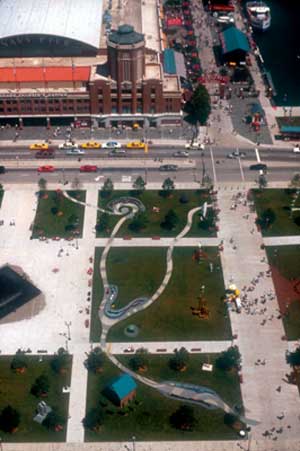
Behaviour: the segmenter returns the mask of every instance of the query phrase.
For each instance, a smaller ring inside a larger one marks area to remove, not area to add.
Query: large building
[[[153,124],[181,122],[181,89],[178,75],[164,72],[161,48],[150,43],[147,26],[142,24],[142,19],[132,21],[141,31],[136,31],[133,26],[126,24],[113,28],[106,23],[102,30],[103,9],[102,0],[8,0],[1,0],[0,5],[0,123],[11,122],[27,125],[25,123],[57,124],[63,121],[67,123],[90,120],[102,126],[136,122]],[[113,3],[118,0],[107,0],[112,9],[106,9],[105,16],[113,17],[114,12]]]

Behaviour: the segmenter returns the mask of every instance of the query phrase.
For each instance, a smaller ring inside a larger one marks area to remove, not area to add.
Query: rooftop
[[[19,36],[30,35],[47,35],[63,37],[75,40],[91,46],[95,48],[99,47],[102,20],[102,0],[60,0],[0,0],[0,39]]]
[[[43,82],[56,81],[88,81],[90,77],[90,67],[55,67],[28,67],[0,68],[0,83],[23,82],[35,82],[39,81]]]
[[[137,386],[134,380],[130,375],[126,374],[122,374],[109,385],[110,390],[111,390],[116,393],[116,394],[121,401],[124,398],[130,393],[137,388]]]
[[[143,41],[144,39],[144,35],[135,31],[133,26],[125,24],[124,25],[120,25],[117,30],[111,32],[108,37],[109,41],[119,45],[131,45],[136,44]]]
[[[220,34],[221,39],[222,49],[223,54],[229,53],[236,50],[242,50],[246,52],[250,51],[249,43],[247,37],[243,32],[236,28],[233,25]]]

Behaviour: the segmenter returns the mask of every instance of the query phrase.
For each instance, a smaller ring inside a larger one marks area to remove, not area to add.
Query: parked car
[[[86,152],[82,149],[75,148],[71,148],[67,150],[66,154],[69,155],[84,155],[85,153]]]
[[[82,143],[80,147],[84,149],[97,149],[101,148],[101,144],[95,141],[88,141],[90,142]]]
[[[41,166],[36,170],[40,173],[50,173],[55,171],[55,170],[54,166],[48,165],[44,165],[46,166]]]
[[[176,171],[178,170],[178,166],[177,165],[169,164],[165,164],[167,165],[163,165],[159,167],[159,170],[162,171]]]
[[[80,167],[80,172],[97,172],[97,168],[98,169],[96,165],[84,165]]]
[[[189,156],[189,152],[187,151],[178,151],[172,154],[174,155],[172,156],[177,157],[187,157]]]
[[[266,171],[267,169],[267,165],[262,163],[258,163],[250,165],[249,169],[252,170],[261,170]]]
[[[230,159],[243,158],[247,155],[246,154],[245,152],[241,152],[238,150],[235,151],[226,155],[226,157]]]
[[[144,149],[145,147],[145,143],[140,141],[133,141],[126,144],[127,149],[128,148],[139,149]]]
[[[293,147],[293,152],[296,153],[300,153],[300,148],[298,143],[297,145],[295,145],[294,149]]]
[[[0,174],[5,174],[6,170],[5,166],[0,166]]]
[[[30,151],[31,150],[48,150],[49,147],[48,144],[44,143],[36,143],[29,146]]]
[[[101,147],[105,149],[120,149],[121,147],[121,143],[120,143],[116,141],[110,141],[102,143]]]
[[[70,141],[63,143],[58,146],[59,149],[78,149],[78,144],[74,143]]]

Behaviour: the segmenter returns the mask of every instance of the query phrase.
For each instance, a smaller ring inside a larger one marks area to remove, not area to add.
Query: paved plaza
[[[76,243],[62,240],[45,242],[30,239],[31,234],[30,227],[34,219],[37,205],[36,185],[17,186],[7,185],[5,189],[0,215],[5,224],[1,226],[0,245],[0,265],[7,263],[21,267],[45,295],[44,305],[32,306],[31,314],[13,323],[5,322],[5,317],[0,323],[0,347],[2,355],[13,355],[18,348],[26,349],[30,348],[33,354],[43,351],[52,354],[61,346],[66,347],[73,356],[73,360],[66,444],[50,444],[30,445],[30,449],[49,450],[85,449],[90,450],[114,450],[131,449],[132,444],[113,443],[109,444],[84,444],[84,431],[81,421],[85,414],[87,372],[83,364],[91,345],[89,341],[89,328],[85,327],[85,320],[90,318],[90,304],[87,300],[89,290],[87,269],[90,265],[89,260],[96,246],[105,246],[107,238],[95,238],[94,223],[96,225],[98,189],[96,185],[85,185],[87,205],[85,209],[83,237]],[[287,348],[294,349],[296,343],[289,344],[282,339],[284,332],[282,321],[276,318],[278,307],[276,295],[268,303],[265,315],[266,325],[261,325],[262,317],[254,314],[237,314],[234,310],[230,312],[233,334],[238,335],[234,342],[238,346],[242,355],[242,367],[243,381],[241,387],[246,416],[261,422],[251,430],[251,450],[294,450],[299,436],[299,395],[295,385],[281,383],[289,368],[284,361]],[[255,213],[249,213],[248,208],[241,203],[236,210],[231,210],[232,198],[239,190],[246,194],[249,185],[219,186],[218,203],[221,207],[220,218],[220,231],[217,238],[182,238],[174,245],[195,247],[200,241],[203,246],[215,246],[224,241],[224,250],[221,255],[225,285],[233,282],[239,287],[249,286],[260,271],[266,272],[268,268],[262,243],[269,245],[299,244],[299,237],[284,237],[262,238],[260,233],[253,229]],[[153,353],[162,348],[169,352],[183,345],[192,352],[220,352],[228,348],[232,342],[154,342],[134,343],[134,348],[145,347]],[[158,242],[149,238],[135,238],[129,241],[118,238],[113,241],[112,246],[170,246],[174,238],[161,238]],[[138,442],[135,449],[144,450],[195,449],[196,444],[164,443],[159,444]],[[236,442],[201,443],[201,450],[212,450],[247,449],[244,441],[241,446]],[[263,277],[250,295],[258,297],[264,293],[274,292],[272,277]],[[107,343],[110,354],[122,353],[131,343]],[[275,442],[262,436],[263,431],[282,428]],[[29,445],[5,444],[3,450],[28,450]],[[256,359],[266,360],[265,366],[255,366]],[[68,340],[68,323],[70,327],[70,340]],[[11,220],[15,220],[15,226],[9,225]],[[277,419],[284,412],[284,420]],[[280,393],[276,390],[280,386]]]

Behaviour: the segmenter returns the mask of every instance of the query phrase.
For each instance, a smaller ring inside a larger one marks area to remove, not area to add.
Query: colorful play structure
[[[236,307],[237,312],[240,313],[242,305],[241,306],[240,292],[239,288],[238,290],[235,284],[231,284],[225,291],[225,302],[228,303],[234,303]]]
[[[207,306],[207,302],[202,292],[198,298],[198,305],[195,309],[195,307],[191,307],[192,313],[192,315],[198,316],[199,319],[208,319],[210,315],[210,312]]]

